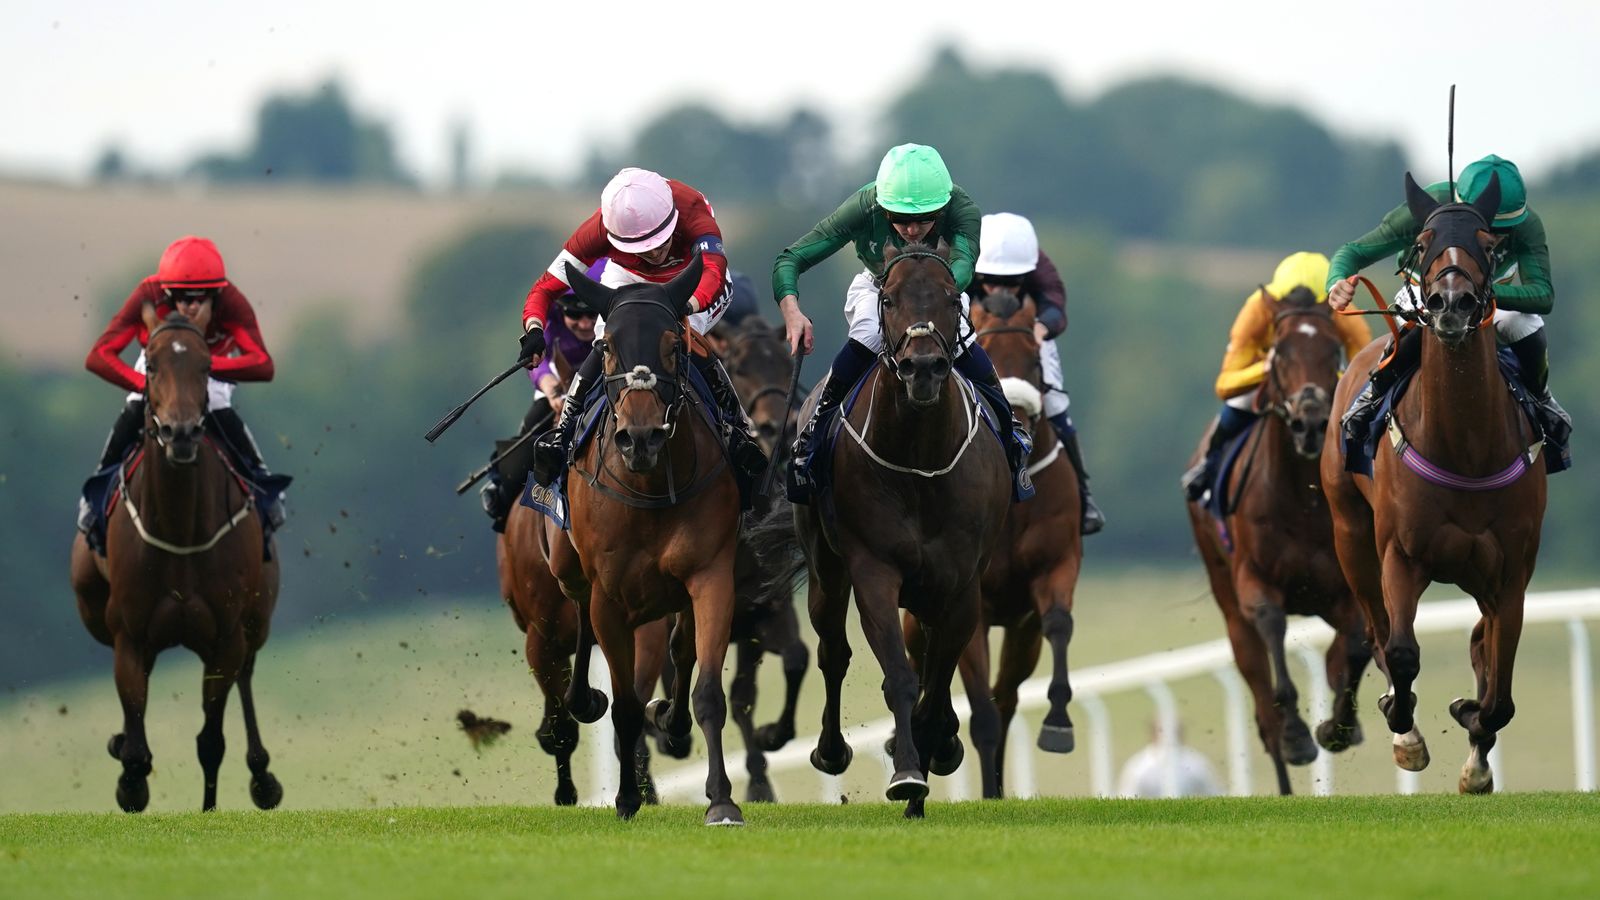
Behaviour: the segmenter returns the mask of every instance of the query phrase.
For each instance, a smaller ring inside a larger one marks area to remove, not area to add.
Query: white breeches
[[[725,270],[723,288],[707,309],[688,317],[689,326],[702,335],[707,334],[728,310],[732,300],[732,283],[729,275]],[[600,284],[614,289],[628,285],[651,282],[639,274],[609,260],[601,274]],[[597,318],[595,329],[595,341],[605,335],[605,320],[603,316]]]
[[[230,408],[232,395],[236,385],[235,383],[208,378],[208,410]],[[142,350],[133,367],[135,371],[143,374],[146,370],[146,357]],[[138,392],[129,392],[127,400],[143,399],[144,395]]]
[[[1256,400],[1260,388],[1256,387],[1246,392],[1230,398],[1224,401],[1224,405],[1245,412],[1253,413]]]
[[[1041,345],[1040,356],[1042,380],[1045,386],[1043,405],[1043,411],[1046,418],[1052,418],[1068,411],[1070,407],[1070,399],[1063,386],[1061,364],[1057,346],[1054,340],[1047,340]]]
[[[847,290],[844,312],[848,325],[848,336],[876,353],[881,353],[884,347],[879,314],[879,295],[871,273],[864,270],[853,278]],[[957,357],[975,341],[975,334],[968,334],[954,352]],[[970,300],[964,292],[960,298],[963,318],[967,315]]]

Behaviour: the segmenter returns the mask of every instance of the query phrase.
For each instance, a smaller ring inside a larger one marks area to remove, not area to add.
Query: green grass
[[[532,739],[543,706],[521,655],[522,637],[503,608],[491,597],[418,606],[387,617],[328,621],[308,630],[273,635],[258,665],[255,688],[264,738],[285,791],[284,810],[551,803],[554,765]],[[105,669],[80,679],[34,686],[0,698],[0,812],[111,812],[118,765],[103,749],[122,721],[106,653]],[[1078,592],[1071,665],[1080,668],[1218,638],[1224,629],[1197,564],[1192,571],[1100,573],[1092,559]],[[1565,628],[1531,625],[1524,633],[1516,681],[1517,717],[1501,738],[1505,766],[1496,773],[1497,785],[1512,790],[1570,790],[1574,782]],[[200,728],[200,667],[192,654],[178,649],[162,655],[152,681],[148,725],[155,766],[150,812],[198,810],[202,791],[193,738]],[[1421,791],[1452,793],[1466,749],[1464,734],[1445,714],[1448,702],[1471,689],[1464,634],[1424,635],[1419,717],[1435,760],[1422,775]],[[1372,705],[1383,684],[1371,670],[1361,691],[1368,742],[1336,758],[1333,777],[1340,793],[1392,793],[1396,780],[1386,732]],[[1208,675],[1173,683],[1190,744],[1205,752],[1226,778],[1219,686]],[[1080,749],[1069,757],[1034,753],[1038,791],[1047,796],[1090,795],[1087,717],[1076,711]],[[843,700],[844,724],[850,726],[884,717],[878,669],[858,631]],[[219,801],[222,810],[250,809],[237,698],[230,702]],[[1153,705],[1143,691],[1110,697],[1116,764],[1144,743]],[[513,722],[513,731],[496,745],[476,754],[455,727],[454,713],[464,707]],[[857,747],[857,760],[840,787],[853,802],[880,798],[886,778],[870,747]],[[820,719],[821,682],[813,665],[802,693],[798,721],[801,743],[809,743]],[[779,797],[785,800],[819,800],[818,776],[807,766],[775,776]],[[781,671],[770,657],[762,671],[758,721],[770,720],[780,693]],[[586,798],[596,783],[588,762],[597,742],[585,728],[576,761],[577,784]],[[1273,791],[1269,765],[1251,738],[1255,792]],[[696,756],[685,763],[660,764],[658,775],[686,765],[704,777],[703,742],[696,736]],[[951,797],[954,779],[934,779],[935,799]],[[1309,771],[1293,771],[1296,791],[1310,790]],[[1307,680],[1297,659],[1291,665],[1307,704]],[[700,800],[697,788],[668,798],[689,804]],[[740,746],[730,722],[729,747]],[[742,792],[742,768],[731,773]]]
[[[1524,794],[1487,797],[1228,799],[1193,801],[1038,800],[931,805],[925,822],[905,822],[896,805],[747,807],[748,828],[703,829],[698,806],[647,807],[633,823],[617,822],[608,810],[493,807],[364,811],[124,815],[17,815],[0,817],[0,892],[9,898],[284,896],[494,897],[639,896],[666,897],[983,897],[992,896],[1167,897],[1404,896],[1408,897],[1595,896],[1600,887],[1600,796]]]

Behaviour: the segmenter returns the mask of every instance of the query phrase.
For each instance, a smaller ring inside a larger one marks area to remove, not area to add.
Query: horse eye
[[[594,343],[595,350],[596,349],[604,355],[610,353],[609,343],[604,340],[599,340]]]
[[[885,292],[880,294],[881,302],[884,307],[890,307],[894,305],[894,301],[891,295]]]

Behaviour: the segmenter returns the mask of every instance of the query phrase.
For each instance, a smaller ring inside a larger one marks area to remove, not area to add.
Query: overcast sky
[[[343,3],[338,0],[281,0],[247,4],[215,0],[22,0],[7,7],[0,40],[0,170],[76,176],[112,141],[139,163],[171,167],[203,150],[236,150],[246,141],[260,97],[273,89],[305,89],[338,74],[362,110],[391,124],[404,162],[427,181],[443,177],[450,123],[469,126],[479,172],[518,168],[568,175],[591,142],[618,143],[663,104],[696,97],[739,118],[768,120],[804,102],[827,112],[854,147],[870,141],[871,115],[921,71],[935,45],[953,41],[975,66],[1020,65],[1050,71],[1069,94],[1082,100],[1139,73],[1174,72],[1209,80],[1257,99],[1297,104],[1343,134],[1399,138],[1426,178],[1443,176],[1447,85],[1458,82],[1457,160],[1498,151],[1536,174],[1600,142],[1600,3],[1595,0],[1293,3],[1282,0],[1217,0],[1195,3],[904,0],[872,3],[582,2]]]

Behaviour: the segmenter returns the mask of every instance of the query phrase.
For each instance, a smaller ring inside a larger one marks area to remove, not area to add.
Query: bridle
[[[1297,423],[1303,431],[1304,423],[1297,420],[1293,407],[1292,394],[1285,388],[1279,377],[1279,369],[1269,363],[1275,357],[1276,341],[1267,368],[1267,380],[1270,391],[1267,405],[1261,408],[1261,412],[1280,418],[1293,432]],[[1302,317],[1312,317],[1331,322],[1331,318],[1325,307],[1285,307],[1277,311],[1274,316],[1275,327],[1285,320]],[[1311,398],[1329,404],[1330,396],[1327,390],[1317,385],[1311,385]]]
[[[1492,263],[1477,239],[1478,231],[1492,231],[1490,224],[1476,208],[1467,203],[1455,203],[1439,207],[1429,214],[1421,231],[1433,233],[1427,246],[1416,244],[1401,262],[1399,271],[1403,275],[1408,269],[1417,273],[1416,284],[1406,277],[1405,287],[1412,301],[1413,309],[1406,317],[1432,330],[1439,311],[1430,309],[1426,301],[1426,287],[1440,282],[1454,272],[1471,286],[1474,299],[1474,310],[1468,322],[1468,331],[1491,325],[1496,307]],[[1439,257],[1453,248],[1462,251],[1479,266],[1481,280],[1453,261],[1424,285],[1429,270]]]
[[[146,427],[146,433],[157,441],[158,446],[164,449],[169,445],[164,430],[168,427],[156,412],[156,406],[151,397],[151,380],[147,376],[144,391],[146,405],[154,427]],[[186,319],[173,319],[165,321],[150,331],[146,342],[147,346],[152,345],[157,336],[169,330],[179,329],[192,332],[204,342],[205,334],[197,325]],[[202,421],[209,410],[209,392],[202,392],[201,411]],[[146,364],[147,372],[154,362],[147,353]]]
[[[669,437],[674,436],[680,414],[690,395],[684,383],[688,361],[682,320],[674,318],[674,328],[678,341],[676,374],[671,379],[663,378],[647,365],[639,364],[628,370],[602,376],[602,383],[608,399],[613,422],[618,424],[622,400],[633,391],[647,391],[653,393],[665,409],[663,424]],[[613,321],[616,311],[630,305],[645,305],[665,310],[661,303],[647,298],[622,299],[611,310]]]
[[[960,313],[960,295],[958,291],[950,302],[957,309],[959,319],[957,340],[953,342],[945,337],[931,321],[914,322],[905,329],[897,339],[891,343],[884,315],[885,294],[884,289],[893,268],[903,261],[910,259],[932,259],[938,261],[954,281],[954,273],[949,261],[942,255],[929,251],[915,250],[897,254],[886,265],[883,271],[874,281],[878,294],[879,327],[883,348],[879,353],[880,360],[901,380],[905,380],[894,360],[907,343],[916,338],[932,337],[938,345],[946,363],[953,366],[955,358],[953,347],[961,343],[960,324],[964,324],[971,330],[970,320]]]

